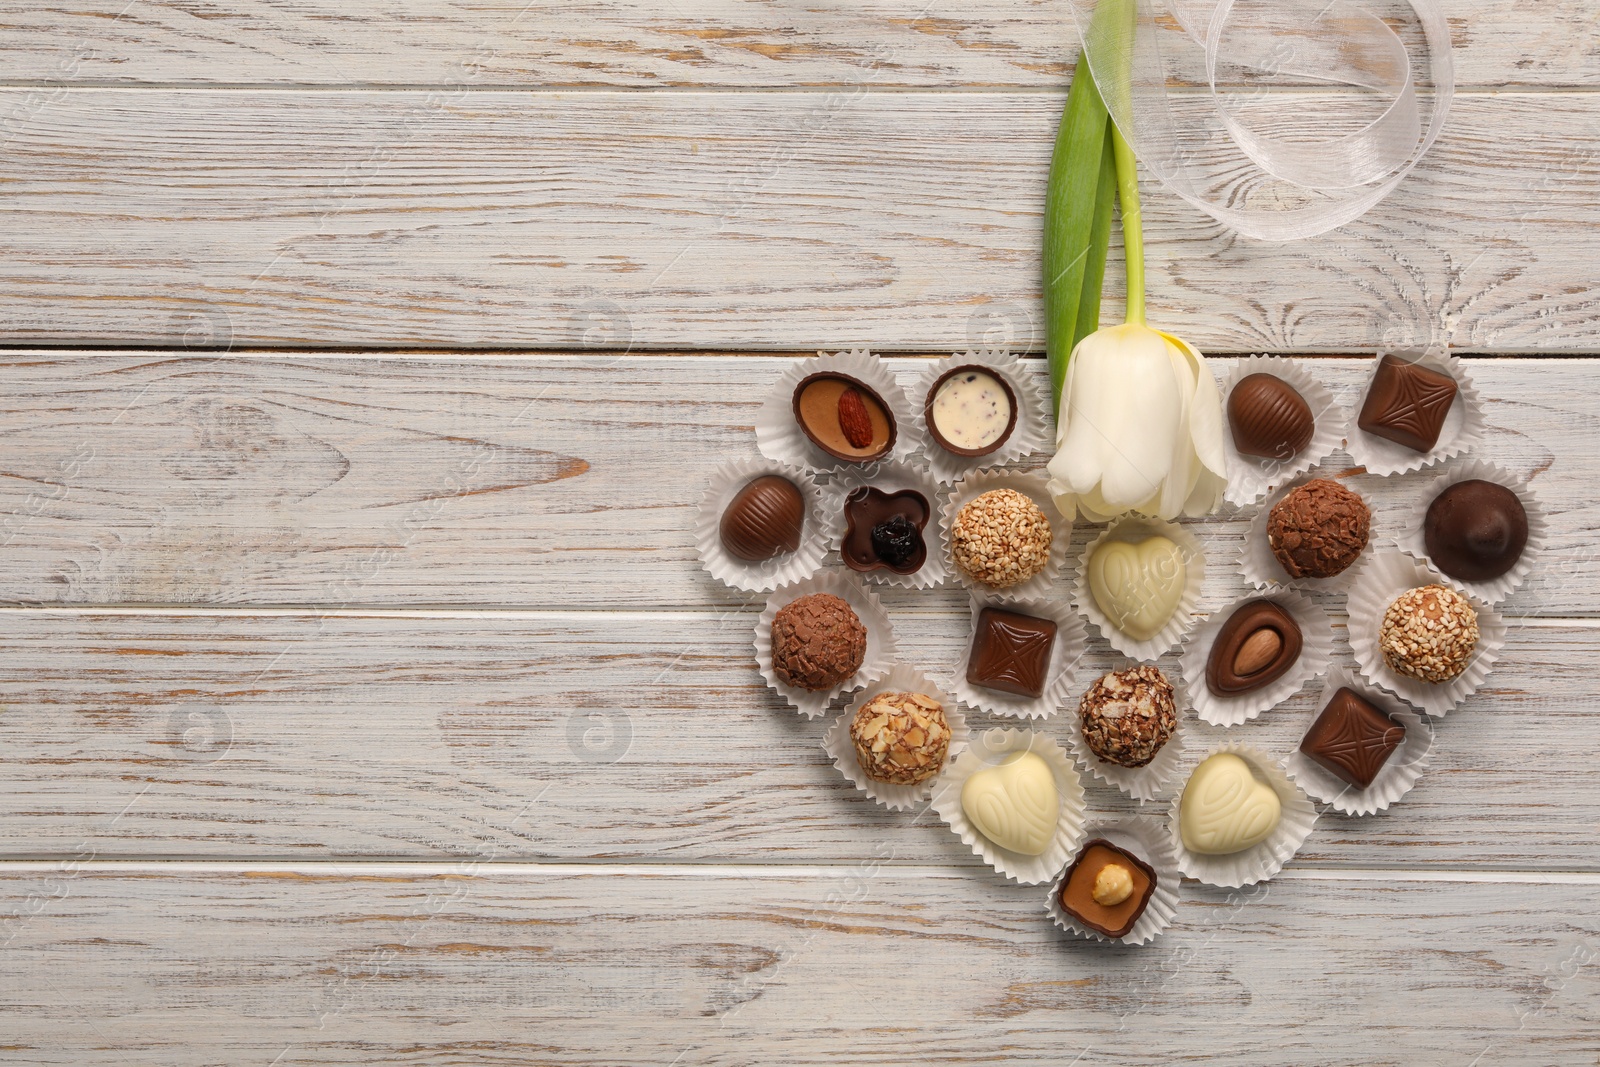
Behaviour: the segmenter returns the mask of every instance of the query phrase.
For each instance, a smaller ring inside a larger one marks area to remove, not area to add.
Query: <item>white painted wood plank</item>
[[[442,356],[221,358],[168,353],[78,354],[24,351],[0,362],[0,601],[15,603],[705,607],[735,607],[752,599],[713,583],[700,568],[690,532],[710,471],[727,457],[755,455],[752,424],[757,406],[790,361],[772,357],[663,358]],[[1515,615],[1590,615],[1596,611],[1593,545],[1600,527],[1600,460],[1592,446],[1600,414],[1600,361],[1471,360],[1493,429],[1480,452],[1533,482],[1553,520],[1552,550],[1538,573],[1506,606]],[[1235,565],[1247,521],[1220,518],[1203,524],[1209,560],[1206,604],[1221,604],[1241,592]],[[1425,480],[1359,477],[1352,482],[1374,502],[1379,537],[1396,534],[1426,490]],[[1307,364],[1346,404],[1356,402],[1366,362],[1322,359]],[[962,593],[890,595],[894,608],[964,610]],[[892,363],[908,387],[926,363],[909,359]],[[1094,533],[1086,526],[1074,534],[1080,548]]]
[[[404,868],[171,869],[159,867],[0,870],[0,910],[38,910],[12,920],[0,972],[7,1059],[35,1064],[394,1063],[686,1064],[985,1063],[1188,1063],[1356,1065],[1471,1062],[1539,1066],[1591,1063],[1600,1049],[1600,886],[1282,879],[1251,893],[1186,889],[1177,924],[1163,940],[1134,952],[1066,940],[1043,913],[1039,893],[975,872],[905,872],[868,865],[819,871],[501,870],[486,864],[428,873]]]
[[[499,859],[637,859],[689,862],[885,862],[972,866],[975,858],[931,813],[888,813],[860,796],[820,750],[825,723],[802,720],[762,684],[750,645],[755,612],[647,614],[589,612],[421,617],[96,614],[28,610],[0,614],[0,856],[401,857],[447,860],[491,848]],[[1439,726],[1430,773],[1393,812],[1366,820],[1325,816],[1296,865],[1600,871],[1600,801],[1593,787],[1593,683],[1600,629],[1547,622],[1513,627],[1504,658],[1484,690]],[[1186,720],[1186,768],[1211,745],[1242,738],[1281,756],[1290,753],[1315,710],[1309,690],[1254,723],[1227,731]],[[901,612],[893,620],[906,660],[946,677],[959,659],[969,624],[964,616]],[[1074,690],[1121,661],[1097,637]],[[1118,792],[1089,782],[1092,810],[1132,810]],[[1041,725],[1048,736],[1065,737],[1065,718]],[[974,725],[1015,723],[976,715]]]
[[[0,161],[6,197],[0,232],[0,341],[235,345],[812,349],[863,344],[914,352],[986,342],[1039,348],[1038,255],[1043,182],[1062,97],[1056,93],[507,93],[80,90],[60,92],[15,129]],[[1342,351],[1385,343],[1451,342],[1461,350],[1595,352],[1600,303],[1592,265],[1600,256],[1600,178],[1591,143],[1600,97],[1576,92],[1460,96],[1443,139],[1415,174],[1369,217],[1317,240],[1274,246],[1238,240],[1177,199],[1152,190],[1145,203],[1152,314],[1207,351]],[[0,91],[0,110],[30,107],[30,90]]]
[[[958,4],[910,0],[822,0],[801,5],[708,0],[574,2],[557,0],[487,4],[465,0],[412,0],[399,12],[381,0],[318,0],[293,3],[126,3],[122,0],[95,0],[66,7],[11,2],[0,6],[0,47],[7,55],[6,81],[209,85],[219,83],[406,85],[800,86],[826,84],[910,86],[1060,85],[1076,47],[1067,0],[987,0]],[[1595,10],[1581,0],[1456,0],[1447,7],[1460,85],[1600,85],[1600,29]]]

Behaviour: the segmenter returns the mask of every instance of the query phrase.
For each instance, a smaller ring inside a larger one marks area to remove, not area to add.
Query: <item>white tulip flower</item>
[[[1226,485],[1221,396],[1201,353],[1180,338],[1134,321],[1101,329],[1083,338],[1072,352],[1061,394],[1056,454],[1048,466],[1050,490],[1062,515],[1072,515],[1075,509],[1091,522],[1105,522],[1130,512],[1165,520],[1212,513],[1219,505]]]

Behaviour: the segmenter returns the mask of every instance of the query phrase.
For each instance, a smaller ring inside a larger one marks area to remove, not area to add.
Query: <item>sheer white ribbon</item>
[[[1169,190],[1245,236],[1276,242],[1313,236],[1358,218],[1392,191],[1431,147],[1444,123],[1454,90],[1448,25],[1436,0],[1115,0],[1070,0],[1086,56],[1111,116],[1145,168]],[[1199,74],[1205,78],[1206,89],[1178,87]]]

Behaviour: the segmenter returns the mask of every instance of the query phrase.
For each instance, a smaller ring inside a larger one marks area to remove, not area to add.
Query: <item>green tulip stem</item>
[[[1113,147],[1125,256],[1126,278],[1126,323],[1145,325],[1145,281],[1141,210],[1138,186],[1136,157],[1113,121],[1109,125]]]

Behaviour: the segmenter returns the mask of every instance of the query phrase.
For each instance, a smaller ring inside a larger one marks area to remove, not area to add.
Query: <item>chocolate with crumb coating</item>
[[[811,691],[826,691],[852,675],[863,665],[866,643],[866,629],[850,605],[840,597],[826,593],[815,593],[800,598],[778,610],[771,625],[771,645],[774,672],[785,685]]]
[[[1268,542],[1273,554],[1291,578],[1329,578],[1340,574],[1356,560],[1367,545],[1370,532],[1370,510],[1358,494],[1329,479],[1314,479],[1294,489],[1271,509],[1267,526]]]

